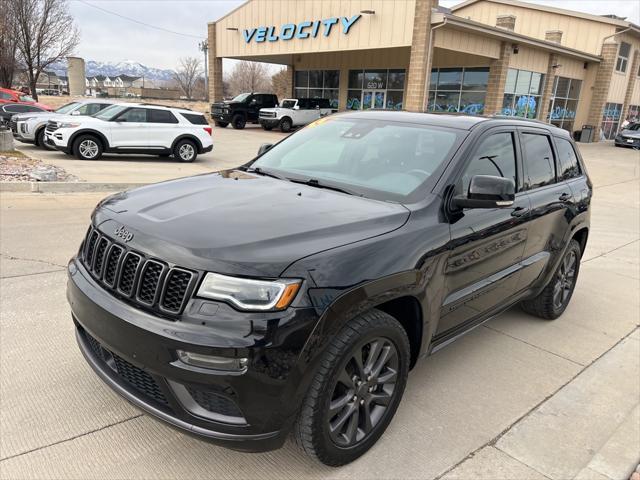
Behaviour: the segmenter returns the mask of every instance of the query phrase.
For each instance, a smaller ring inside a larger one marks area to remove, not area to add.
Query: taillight
[[[206,131],[210,136],[212,133],[212,127],[204,127],[204,131]]]

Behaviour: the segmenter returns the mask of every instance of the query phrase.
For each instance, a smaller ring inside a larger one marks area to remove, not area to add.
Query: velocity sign
[[[322,20],[308,21],[303,21],[297,24],[290,23],[282,25],[278,30],[275,26],[265,27],[260,27],[243,30],[243,37],[246,43],[254,42],[259,43],[267,41],[272,42],[283,40],[315,38],[321,33],[325,37],[329,36],[333,27],[341,29],[342,34],[347,35],[352,26],[360,19],[361,15],[358,14],[351,17],[334,17]]]

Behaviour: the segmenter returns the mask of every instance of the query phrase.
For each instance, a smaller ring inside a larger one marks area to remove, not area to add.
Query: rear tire
[[[102,142],[94,135],[82,135],[76,139],[73,145],[73,153],[78,159],[85,160],[96,160],[100,158],[103,152]]]
[[[273,126],[264,125],[263,123],[262,128],[266,131],[271,131],[273,128]]]
[[[190,140],[184,139],[177,142],[174,148],[173,154],[175,159],[179,160],[179,161],[188,163],[192,162],[196,159],[197,155],[197,148],[194,142]]]
[[[246,124],[246,120],[244,116],[239,114],[238,114],[233,117],[232,122],[232,127],[235,129],[244,129]]]
[[[222,128],[226,128],[228,126],[228,122],[215,121],[215,125]]]
[[[384,432],[396,412],[405,388],[410,362],[410,343],[404,328],[391,316],[379,310],[373,309],[350,320],[333,338],[327,347],[312,380],[293,430],[294,439],[299,447],[312,457],[329,466],[339,466],[351,462],[365,453],[373,446]]]
[[[574,239],[572,239],[554,274],[548,284],[538,296],[532,299],[523,301],[521,304],[522,309],[526,312],[544,319],[551,320],[555,320],[564,312],[570,301],[577,281],[580,266],[581,250],[580,244]]]

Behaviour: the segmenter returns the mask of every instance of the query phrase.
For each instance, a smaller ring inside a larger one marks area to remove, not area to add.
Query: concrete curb
[[[101,192],[122,191],[146,185],[149,183],[121,183],[115,182],[111,183],[83,182],[0,182],[0,192],[35,193],[66,193],[89,192]]]

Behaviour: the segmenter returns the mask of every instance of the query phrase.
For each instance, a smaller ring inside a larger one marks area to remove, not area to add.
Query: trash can
[[[586,143],[591,143],[593,140],[593,135],[595,128],[594,126],[590,125],[583,125],[580,134],[579,142]]]

